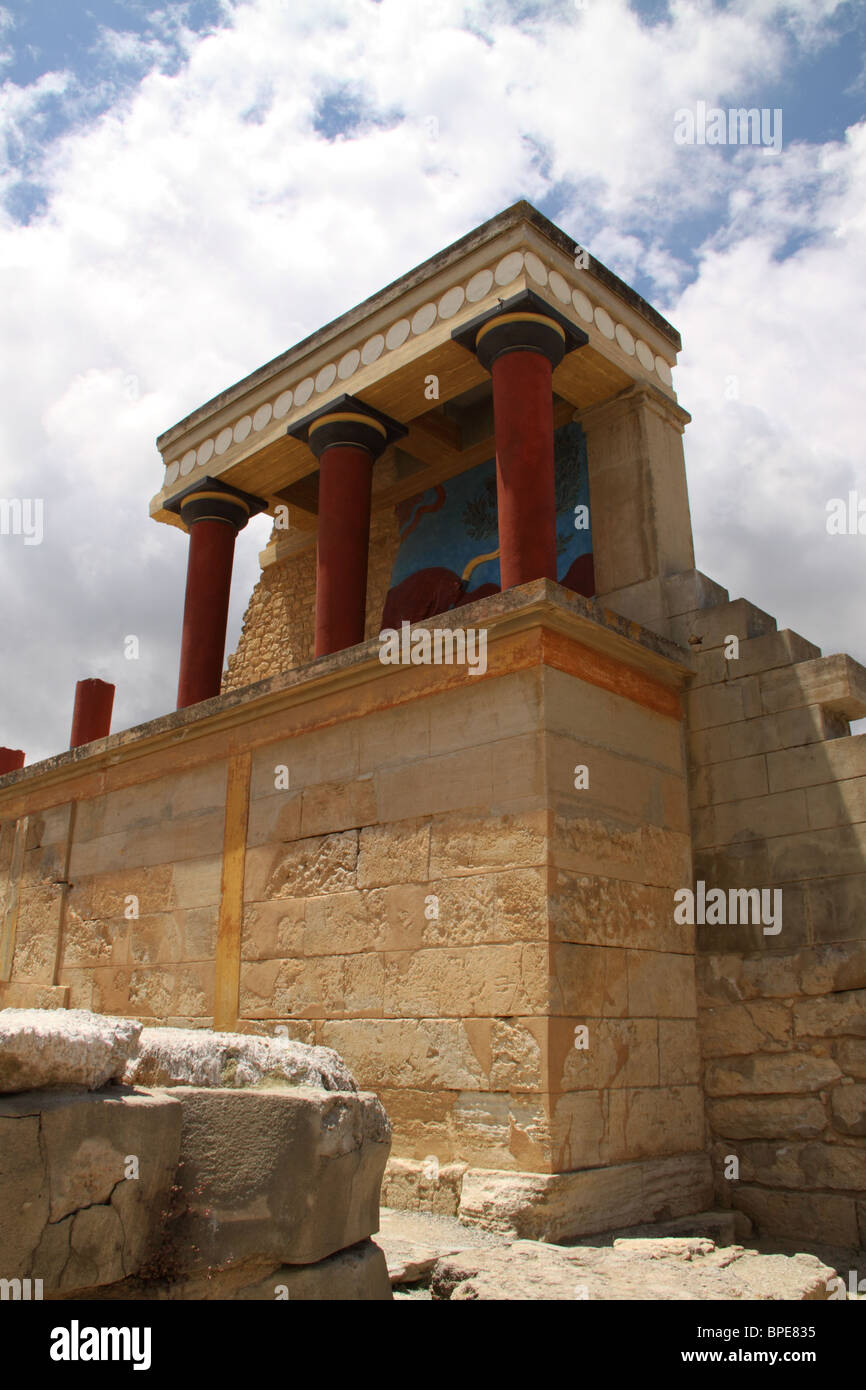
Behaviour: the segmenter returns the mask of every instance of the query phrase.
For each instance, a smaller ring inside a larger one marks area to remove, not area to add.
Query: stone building
[[[680,336],[650,305],[525,202],[518,203],[198,409],[157,441],[166,470],[150,514],[190,534],[177,712],[112,736],[98,687],[83,690],[71,751],[30,767],[7,749],[0,779],[0,1006],[82,1007],[151,1021],[280,1034],[337,1048],[364,1087],[379,1094],[395,1127],[389,1197],[554,1237],[733,1204],[764,1232],[866,1246],[866,735],[851,737],[848,721],[866,715],[866,672],[847,656],[829,656],[695,569],[682,445],[687,416],[671,385]],[[234,537],[253,511],[275,518],[238,647],[222,670]]]

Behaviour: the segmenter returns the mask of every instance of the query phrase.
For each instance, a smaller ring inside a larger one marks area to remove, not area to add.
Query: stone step
[[[737,636],[741,642],[776,631],[777,623],[773,617],[745,599],[740,598],[706,609],[688,612],[670,619],[670,635],[673,640],[702,653],[723,645],[731,635]],[[690,638],[701,639],[690,642]]]
[[[833,654],[767,672],[760,677],[761,699],[765,713],[774,714],[790,709],[816,705],[832,714],[850,720],[866,717],[866,669],[846,654]]]
[[[695,656],[695,676],[690,688],[694,689],[706,685],[758,675],[774,669],[821,657],[821,649],[789,628],[740,641],[737,657],[727,657],[723,646],[704,651],[702,645],[693,649]]]

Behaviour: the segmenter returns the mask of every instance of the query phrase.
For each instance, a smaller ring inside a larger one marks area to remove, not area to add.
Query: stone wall
[[[669,926],[671,894],[691,873],[680,687],[688,675],[672,646],[546,581],[466,607],[449,618],[463,627],[484,620],[489,640],[486,676],[458,667],[382,667],[375,641],[277,678],[253,696],[228,696],[110,741],[102,762],[63,754],[42,785],[38,767],[20,775],[30,787],[2,813],[8,821],[26,806],[31,837],[59,848],[32,850],[22,883],[59,898],[51,923],[25,898],[12,925],[12,976],[0,993],[39,986],[65,992],[65,1002],[156,1022],[209,1024],[234,991],[233,1028],[274,1032],[339,1049],[363,1085],[379,1093],[394,1123],[394,1153],[405,1158],[546,1175],[704,1153],[695,1014],[693,931]],[[588,769],[589,786],[575,787],[576,766]]]
[[[299,666],[313,658],[314,636],[316,552],[312,547],[267,566],[253,590],[244,618],[242,633],[235,651],[229,658],[222,684],[223,692],[234,690]],[[399,529],[393,507],[374,514],[371,524],[368,570],[366,636],[369,640],[378,634],[392,568],[399,542]],[[275,530],[271,537],[272,542],[284,534]]]
[[[846,656],[826,656],[794,632],[777,630],[770,616],[741,600],[677,617],[680,640],[699,636],[696,679],[688,697],[695,875],[709,887],[781,889],[781,931],[765,933],[763,924],[698,926],[699,1000],[707,1111],[718,1200],[748,1213],[761,1231],[855,1246],[866,1244],[866,735],[850,737],[848,720],[866,713],[866,673]],[[726,638],[739,636],[738,655],[725,657]]]

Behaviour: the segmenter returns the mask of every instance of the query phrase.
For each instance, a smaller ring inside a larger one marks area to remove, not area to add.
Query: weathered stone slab
[[[311,1046],[287,1039],[167,1027],[142,1029],[137,1054],[127,1064],[124,1079],[131,1084],[155,1087],[194,1086],[238,1089],[247,1087],[306,1086],[329,1091],[356,1091],[357,1086],[350,1072],[337,1053],[327,1048]]]
[[[548,1174],[470,1169],[463,1177],[459,1214],[461,1221],[507,1235],[546,1241],[560,1240],[660,1219],[669,1219],[706,1209],[712,1205],[712,1179],[708,1155],[699,1153],[557,1174]]]
[[[380,1184],[390,1145],[390,1124],[378,1099],[370,1094],[289,1089],[275,1091],[174,1088],[167,1093],[183,1102],[183,1125],[177,1199],[166,1230],[160,1258],[167,1279],[194,1269],[230,1267],[252,1258],[270,1258],[288,1264],[313,1264],[368,1237],[378,1229]]]
[[[695,1300],[744,1299],[813,1301],[829,1299],[837,1272],[811,1255],[761,1255],[737,1245],[718,1250],[711,1240],[683,1237],[656,1239],[617,1239],[611,1248],[554,1246],[521,1240],[503,1248],[462,1253],[438,1261],[431,1280],[434,1299],[503,1301],[544,1300]]]
[[[78,1087],[94,1090],[121,1076],[128,1061],[136,1052],[142,1025],[133,1019],[106,1017],[83,1010],[35,1009],[9,1009],[0,1011],[0,1092],[7,1093]]]
[[[111,1283],[136,1273],[151,1255],[169,1197],[179,1155],[182,1110],[170,1096],[113,1088],[102,1092],[30,1092],[0,1099],[0,1228],[5,1276],[42,1278],[45,1296]]]
[[[261,1282],[241,1288],[234,1296],[238,1300],[286,1301],[391,1301],[393,1296],[384,1254],[377,1244],[367,1240],[314,1264],[301,1266],[281,1266]]]

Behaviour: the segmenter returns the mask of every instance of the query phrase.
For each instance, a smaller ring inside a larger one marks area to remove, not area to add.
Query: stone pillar
[[[253,513],[265,509],[263,501],[207,477],[166,505],[179,514],[190,535],[177,702],[179,710],[220,694],[235,540]]]
[[[13,771],[21,769],[24,765],[25,759],[25,754],[23,750],[18,750],[5,747],[0,747],[0,776]]]
[[[315,657],[346,649],[364,640],[373,463],[390,443],[406,434],[406,427],[346,394],[302,419],[287,432],[306,441],[319,462],[318,520],[315,631]]]
[[[70,742],[71,750],[109,735],[115,691],[114,685],[97,678],[89,678],[77,682],[76,687]]]
[[[542,578],[556,580],[556,527],[552,373],[566,353],[586,344],[588,336],[532,291],[524,291],[458,328],[451,336],[474,353],[492,375],[496,453],[498,522],[502,590]]]
[[[575,413],[586,435],[596,591],[596,595],[604,605],[667,636],[666,578],[694,570],[694,555],[682,439],[683,431],[690,418],[685,410],[656,388],[641,382],[613,399]]]

